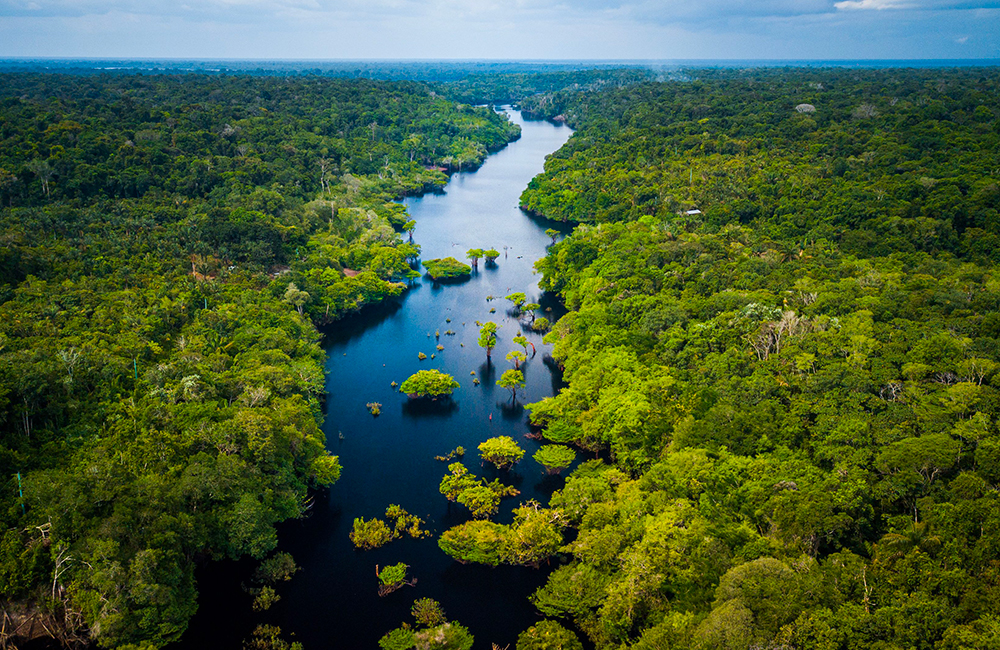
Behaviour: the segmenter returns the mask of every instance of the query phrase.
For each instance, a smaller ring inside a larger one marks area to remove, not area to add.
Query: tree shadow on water
[[[403,418],[420,418],[431,417],[444,418],[449,417],[458,411],[459,407],[456,401],[450,398],[437,400],[425,399],[408,399],[402,406]]]
[[[522,419],[525,411],[524,406],[519,402],[514,402],[510,400],[509,395],[506,401],[497,402],[496,406],[499,410],[503,419],[510,421],[516,421]]]
[[[489,358],[477,368],[478,377],[481,383],[482,390],[488,395],[492,393],[496,387],[496,367]]]

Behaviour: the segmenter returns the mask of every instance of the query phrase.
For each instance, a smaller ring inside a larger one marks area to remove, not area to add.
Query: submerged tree
[[[499,436],[488,439],[478,446],[481,458],[485,461],[493,464],[499,469],[508,469],[518,462],[523,458],[525,452],[510,436]]]
[[[356,548],[367,550],[375,549],[385,545],[396,538],[394,531],[389,528],[383,520],[377,518],[367,521],[363,518],[355,518],[353,524],[353,529],[349,535],[352,542]]]
[[[439,540],[439,547],[447,554],[462,563],[472,562],[493,566],[501,564],[536,567],[557,553],[563,544],[562,528],[565,524],[558,510],[542,508],[536,501],[529,501],[514,511],[514,522],[509,526],[486,521],[470,521],[451,528],[443,533]]]
[[[471,274],[471,268],[465,264],[452,257],[433,259],[423,262],[423,266],[427,269],[427,274],[434,280],[445,280],[459,278]]]
[[[535,347],[523,334],[519,333],[519,334],[513,337],[512,341],[523,348],[525,355],[527,352],[527,347],[530,345],[532,348],[532,355],[536,353]]]
[[[522,307],[526,301],[526,294],[522,292],[515,292],[504,297],[513,304],[515,313],[520,314]]]
[[[496,385],[510,390],[512,394],[512,399],[516,401],[516,396],[517,390],[525,387],[525,383],[523,373],[519,370],[507,369],[496,382]]]
[[[487,356],[488,360],[491,356],[492,350],[495,346],[497,342],[497,324],[491,321],[488,321],[481,326],[478,342],[479,346],[486,349]]]
[[[376,565],[376,572],[379,582],[378,594],[380,597],[385,596],[407,585],[413,586],[417,579],[407,580],[407,572],[408,566],[404,563],[397,564],[388,566],[380,570]]]
[[[437,370],[422,370],[412,375],[400,385],[399,390],[411,398],[429,397],[435,399],[444,396],[450,396],[454,390],[461,386],[452,376]]]
[[[515,496],[520,493],[516,488],[504,485],[497,480],[487,483],[484,479],[468,473],[467,469],[460,463],[452,463],[448,468],[450,473],[443,478],[438,490],[450,501],[459,503],[469,508],[475,518],[487,518],[496,513],[501,499],[507,496]]]
[[[524,362],[527,358],[525,353],[517,350],[515,350],[508,353],[505,359],[514,363],[516,369],[520,369],[520,364]]]
[[[482,258],[484,254],[484,250],[480,248],[476,248],[472,249],[469,249],[466,254],[467,258],[471,260],[473,269],[478,269],[479,258]]]
[[[484,250],[483,254],[486,259],[487,264],[495,264],[495,260],[499,257],[500,253],[498,250],[490,248],[492,249]]]

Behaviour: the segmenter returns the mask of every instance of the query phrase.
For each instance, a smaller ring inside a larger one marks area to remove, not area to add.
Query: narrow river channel
[[[415,598],[431,597],[441,602],[449,619],[466,625],[476,638],[475,648],[514,646],[518,633],[540,619],[526,597],[543,582],[548,570],[460,565],[438,550],[436,538],[449,527],[470,518],[464,507],[448,503],[437,489],[448,465],[433,459],[461,445],[467,450],[464,462],[471,471],[491,479],[499,474],[480,464],[476,447],[485,439],[501,435],[513,436],[528,452],[518,466],[498,477],[521,490],[518,497],[504,499],[497,521],[510,522],[512,507],[530,498],[545,502],[563,479],[545,476],[531,456],[539,444],[522,436],[528,432],[526,404],[554,394],[560,378],[545,361],[551,351],[538,334],[524,331],[538,351],[525,367],[526,388],[513,405],[508,391],[494,385],[497,377],[509,366],[505,354],[518,347],[510,340],[522,330],[503,297],[519,290],[535,301],[558,311],[559,306],[539,292],[533,262],[544,256],[550,239],[543,231],[553,225],[528,217],[518,209],[518,197],[531,178],[542,171],[545,156],[559,149],[572,133],[567,127],[522,119],[516,110],[507,114],[522,127],[522,138],[490,157],[477,172],[454,174],[445,192],[404,201],[417,224],[414,241],[422,246],[422,260],[450,256],[463,260],[469,248],[495,248],[502,253],[494,267],[483,266],[464,284],[437,285],[425,277],[400,300],[346,319],[325,332],[327,391],[325,426],[329,449],[341,457],[342,479],[315,503],[310,517],[281,527],[281,549],[292,553],[302,570],[289,583],[279,586],[280,601],[260,619],[281,626],[287,638],[302,642],[306,650],[337,649],[374,650],[382,634],[412,619],[408,612]],[[380,517],[391,503],[425,519],[433,538],[399,540],[375,551],[355,551],[348,537],[355,517]],[[453,375],[461,385],[450,402],[413,404],[391,387],[418,370],[434,368]],[[202,611],[184,640],[207,647],[238,647],[248,621],[223,620]],[[376,567],[405,561],[417,583],[382,598],[377,595]],[[501,326],[491,365],[477,343],[479,322],[492,320]],[[205,601],[226,596],[203,584],[201,608],[219,614],[218,604]],[[365,409],[368,402],[381,402],[381,415],[375,418]]]

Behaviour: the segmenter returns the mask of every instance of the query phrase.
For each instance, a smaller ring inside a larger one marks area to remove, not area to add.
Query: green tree
[[[583,646],[576,634],[554,621],[544,620],[530,627],[518,636],[516,650],[583,650]]]
[[[299,290],[295,283],[289,283],[286,289],[283,297],[284,301],[292,305],[297,309],[299,314],[303,316],[304,310],[304,306],[311,298],[310,294],[304,291]]]
[[[572,464],[576,458],[576,453],[570,448],[563,445],[547,444],[538,449],[533,455],[533,459],[544,467],[547,473],[552,474],[558,474]]]
[[[427,269],[427,273],[433,280],[444,280],[458,278],[471,274],[471,268],[452,257],[447,258],[435,259],[424,261],[423,266]]]
[[[520,368],[520,364],[524,362],[527,358],[525,353],[520,351],[515,350],[508,353],[505,360],[513,361],[515,366],[515,370],[518,370]]]
[[[513,337],[513,342],[517,345],[521,346],[526,356],[528,344],[532,346],[534,356],[535,350],[534,346],[523,334],[519,334]]]
[[[487,356],[488,360],[491,356],[492,350],[495,346],[497,342],[497,324],[491,321],[487,321],[481,326],[478,342],[479,346],[486,349]]]
[[[517,390],[525,387],[525,383],[523,374],[520,370],[508,369],[501,376],[497,381],[496,384],[511,391],[513,400],[516,400],[516,396]]]
[[[522,307],[526,301],[526,295],[522,292],[516,292],[509,295],[505,298],[513,304],[515,313],[520,313]]]
[[[442,534],[438,541],[439,546],[446,554],[462,563],[470,562],[492,566],[498,566],[501,562],[501,556],[504,534],[507,530],[504,526],[489,521],[473,520],[449,529]]]
[[[350,533],[350,539],[356,548],[368,550],[379,548],[396,538],[396,534],[389,528],[383,520],[377,518],[367,521],[362,518],[355,518],[353,524],[353,529]]]
[[[499,469],[508,469],[521,460],[526,452],[509,436],[497,436],[489,439],[480,444],[478,448],[482,459],[493,464]]]
[[[468,470],[461,462],[453,463],[448,466],[449,473],[442,480],[439,487],[439,491],[450,501],[454,502],[463,491],[477,486],[481,483],[478,478],[468,473]]]
[[[422,370],[412,375],[400,385],[399,390],[411,398],[431,397],[433,400],[443,396],[450,396],[455,389],[459,387],[459,383],[451,376],[436,370]]]
[[[439,602],[429,598],[422,598],[416,600],[411,608],[411,614],[419,625],[423,627],[433,627],[445,623],[447,620],[445,613]]]
[[[478,269],[479,259],[483,257],[484,253],[484,250],[480,248],[474,248],[468,250],[466,254],[468,259],[470,259],[472,263],[472,268]]]

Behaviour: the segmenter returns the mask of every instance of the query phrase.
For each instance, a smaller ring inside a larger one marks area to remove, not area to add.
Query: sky
[[[1000,58],[1000,0],[0,0],[0,57],[216,58],[229,59],[529,59],[533,60],[588,59],[957,59]]]

